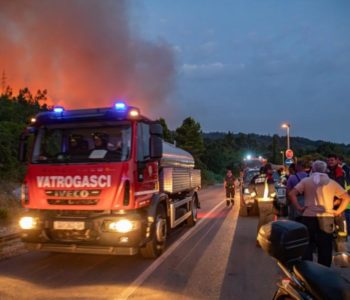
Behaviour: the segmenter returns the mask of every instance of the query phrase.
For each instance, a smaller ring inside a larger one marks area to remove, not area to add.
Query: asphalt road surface
[[[194,228],[188,228],[183,226],[170,233],[167,251],[158,260],[146,260],[138,256],[111,256],[31,252],[5,260],[0,261],[0,300],[7,299],[175,299],[243,299],[247,300],[260,299],[271,299],[275,290],[276,282],[281,275],[275,262],[260,249],[255,246],[257,218],[238,218],[239,204],[237,199],[234,208],[227,208],[224,201],[223,186],[217,186],[200,191],[201,204],[200,220]]]

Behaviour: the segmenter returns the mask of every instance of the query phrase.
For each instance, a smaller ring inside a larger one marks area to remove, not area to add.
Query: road
[[[233,208],[227,208],[223,202],[224,196],[222,185],[200,191],[202,206],[199,223],[193,228],[180,227],[170,234],[168,250],[155,261],[144,259],[138,256],[132,257],[90,255],[31,252],[5,260],[0,261],[0,299],[167,299],[271,299],[280,273],[274,261],[255,246],[255,239],[257,218],[238,218],[238,200]]]

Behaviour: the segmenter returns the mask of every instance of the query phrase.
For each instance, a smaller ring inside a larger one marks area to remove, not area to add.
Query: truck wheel
[[[152,238],[144,247],[140,248],[141,255],[145,258],[156,258],[161,255],[164,251],[166,246],[167,231],[168,229],[166,215],[163,205],[159,205],[157,209],[156,217],[155,218],[155,222],[152,227],[153,227]]]
[[[191,214],[187,220],[186,222],[187,226],[192,227],[196,224],[197,220],[197,214],[198,210],[197,205],[198,201],[197,197],[199,196],[195,195],[194,195],[190,203]]]

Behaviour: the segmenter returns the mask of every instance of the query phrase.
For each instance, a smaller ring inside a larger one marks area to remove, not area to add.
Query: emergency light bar
[[[121,111],[122,112],[126,111],[127,107],[125,103],[123,102],[116,102],[114,106],[117,111]]]
[[[54,113],[62,113],[64,110],[64,108],[60,106],[55,106],[53,109]]]
[[[127,106],[124,102],[120,101],[119,101],[114,104],[114,108],[118,114],[123,114],[123,115],[127,112],[129,117],[134,118],[139,117],[140,113],[139,109],[138,109],[134,107]]]
[[[127,105],[125,102],[119,100],[109,107],[99,108],[84,109],[70,110],[66,110],[61,106],[54,106],[51,111],[39,113],[37,116],[30,119],[32,125],[38,127],[44,124],[51,124],[57,122],[81,122],[84,120],[94,120],[98,121],[117,120],[127,120],[143,118],[142,117],[139,109],[135,107]]]

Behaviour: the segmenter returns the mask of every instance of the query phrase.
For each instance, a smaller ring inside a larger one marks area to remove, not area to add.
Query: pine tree
[[[174,142],[174,138],[172,132],[170,131],[164,118],[160,118],[159,121],[161,125],[163,128],[163,137],[164,141],[169,142],[167,143],[172,143]]]
[[[190,117],[185,119],[180,127],[176,129],[175,138],[177,145],[181,148],[190,152],[194,157],[197,163],[199,163],[201,156],[205,150],[204,145],[200,124]]]

